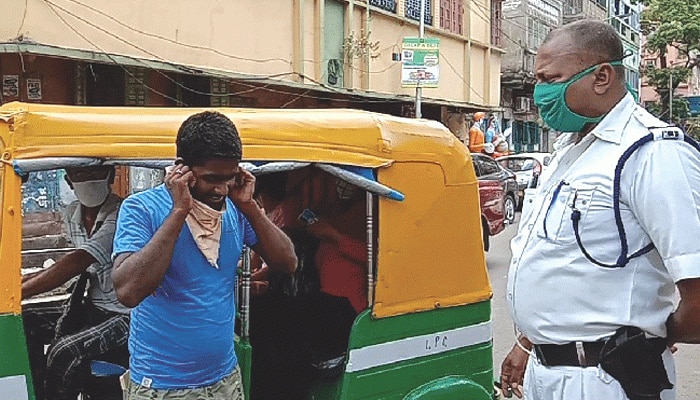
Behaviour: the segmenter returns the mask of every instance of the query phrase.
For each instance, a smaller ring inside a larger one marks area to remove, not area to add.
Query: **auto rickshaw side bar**
[[[22,221],[21,208],[21,192],[18,190],[21,184],[21,179],[14,171],[12,165],[12,126],[7,123],[13,119],[0,115],[0,166],[0,393],[4,396],[26,396],[30,399],[34,398],[33,384],[21,315],[21,278],[20,271],[22,246],[21,241],[21,225]]]
[[[374,298],[374,290],[375,282],[374,278],[375,274],[374,263],[374,237],[375,239],[374,230],[374,195],[370,192],[366,192],[366,227],[367,235],[366,239],[367,245],[367,293],[368,307],[372,309]]]

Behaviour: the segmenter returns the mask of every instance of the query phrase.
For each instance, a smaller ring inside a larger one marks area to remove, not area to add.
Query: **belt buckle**
[[[587,367],[586,353],[585,350],[583,342],[579,341],[576,341],[575,344],[578,362],[581,367]]]
[[[533,348],[537,359],[540,363],[541,364],[546,366],[549,364],[548,363],[544,355],[544,351],[542,349],[539,345],[533,345]]]

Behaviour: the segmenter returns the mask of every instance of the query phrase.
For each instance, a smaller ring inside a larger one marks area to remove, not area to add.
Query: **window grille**
[[[420,6],[421,0],[405,0],[405,16],[410,19],[418,21],[420,20]],[[432,25],[433,18],[431,13],[432,7],[432,0],[425,0],[425,4],[424,23],[427,25]]]
[[[374,6],[386,11],[393,13],[396,13],[397,5],[397,4],[396,0],[369,0],[369,5]]]
[[[491,5],[491,44],[495,46],[501,47],[503,43],[502,42],[502,22],[503,18],[502,7],[502,0],[492,0]]]
[[[141,106],[146,105],[147,100],[147,76],[146,69],[131,67],[129,68],[125,68],[126,78],[126,100],[125,105],[130,106]]]
[[[210,90],[212,94],[210,101],[212,107],[226,107],[230,106],[230,99],[228,95],[227,95],[229,91],[228,88],[229,85],[227,80],[223,79],[211,78],[210,86]]]
[[[441,0],[440,5],[440,28],[445,29],[453,33],[461,35],[463,34],[463,19],[464,13],[463,0]]]

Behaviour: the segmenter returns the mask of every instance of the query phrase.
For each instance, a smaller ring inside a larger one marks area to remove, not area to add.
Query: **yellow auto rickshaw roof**
[[[343,109],[312,109],[298,110],[215,108],[231,119],[239,131],[243,144],[243,159],[247,161],[290,161],[332,163],[377,168],[379,181],[407,195],[402,203],[379,197],[377,257],[377,280],[373,313],[377,318],[442,307],[456,306],[488,300],[491,294],[482,247],[478,187],[468,151],[442,124],[434,121],[402,118],[364,111]],[[175,139],[179,126],[189,116],[205,109],[181,108],[60,106],[13,102],[0,106],[0,136],[3,164],[21,160],[61,157],[94,157],[108,159],[166,159],[175,157]],[[9,272],[0,266],[0,281]],[[3,221],[3,234],[19,227],[7,228]]]
[[[456,140],[443,125],[435,121],[406,119],[366,111],[343,109],[307,109],[301,110],[225,108],[216,108],[234,121],[244,144],[244,160],[289,160],[327,162],[370,167],[378,167],[403,158],[415,160],[439,162],[449,169],[448,157],[444,157],[445,147],[453,147]],[[13,102],[0,106],[0,119],[9,124],[14,133],[11,143],[4,144],[11,149],[13,159],[74,156],[116,158],[159,158],[175,156],[174,137],[181,123],[189,116],[205,108],[90,107],[35,104]]]

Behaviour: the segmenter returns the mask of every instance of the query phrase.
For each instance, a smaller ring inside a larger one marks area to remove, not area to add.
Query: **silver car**
[[[551,154],[542,152],[532,152],[530,153],[521,153],[503,156],[496,158],[496,161],[503,167],[513,171],[516,175],[516,179],[518,183],[518,206],[522,207],[525,188],[532,188],[537,186],[539,177],[543,170],[548,166],[551,159]]]

